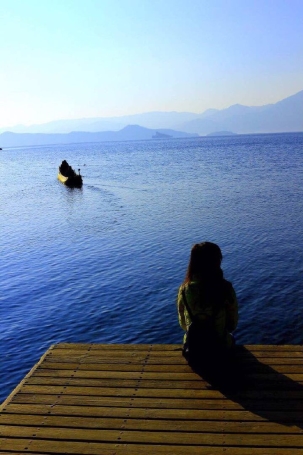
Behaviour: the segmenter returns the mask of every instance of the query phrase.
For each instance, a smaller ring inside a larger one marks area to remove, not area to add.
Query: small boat
[[[67,186],[72,188],[76,187],[77,188],[81,188],[83,184],[83,182],[82,177],[80,173],[80,169],[78,169],[78,174],[76,174],[76,173],[72,167],[68,164],[66,160],[63,160],[59,168],[58,176],[58,180]]]

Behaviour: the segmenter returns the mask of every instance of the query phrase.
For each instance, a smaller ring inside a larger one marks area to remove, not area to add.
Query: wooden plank
[[[101,370],[98,377],[105,379],[134,379],[167,380],[186,380],[197,381],[201,382],[201,377],[193,372],[180,372],[171,373],[166,371],[156,372],[143,371],[139,372],[129,371],[113,371],[109,370],[107,371]],[[266,371],[264,374],[260,373],[253,373],[249,374],[249,378],[253,381],[270,381],[272,382],[285,380],[287,378],[291,380],[287,382],[291,385],[291,381],[299,384],[303,382],[303,374],[299,373],[291,373],[289,374],[285,373],[282,375],[278,374],[273,371],[269,372]]]
[[[6,408],[2,412],[15,414],[34,415],[79,416],[118,418],[153,419],[163,420],[167,419],[195,421],[196,420],[206,421],[210,420],[227,421],[247,421],[251,422],[268,421],[272,421],[279,422],[286,425],[301,425],[303,418],[302,411],[267,411],[264,417],[250,411],[242,410],[206,410],[188,409],[144,408],[101,406],[78,406],[74,404],[68,405],[62,405],[59,400],[53,404],[44,404],[12,403]]]
[[[35,395],[60,395],[64,394],[64,396],[75,395],[79,397],[111,397],[148,398],[155,399],[162,398],[182,400],[188,403],[190,399],[197,401],[201,399],[206,400],[216,399],[217,403],[221,402],[224,406],[231,399],[226,398],[224,394],[216,390],[202,389],[176,389],[172,388],[168,389],[154,388],[141,388],[136,387],[130,388],[96,387],[82,386],[84,387],[66,385],[60,386],[33,386],[25,384],[20,394],[28,396]],[[278,404],[274,394],[266,394],[266,392],[258,392],[254,394],[238,393],[232,396],[234,401],[238,400],[244,403],[250,403],[251,400],[255,406],[284,406],[288,405],[294,409],[303,406],[297,398],[298,391],[293,391],[293,395],[290,394],[280,399]],[[298,397],[302,398],[302,390]]]
[[[112,364],[108,364],[100,365],[96,368],[91,369],[89,365],[86,365],[86,368],[82,367],[77,368],[77,364],[75,364],[73,369],[68,365],[64,368],[50,368],[44,364],[43,368],[41,367],[36,369],[34,376],[36,377],[49,376],[53,375],[57,377],[61,376],[65,376],[69,377],[76,374],[94,377],[98,378],[98,371],[117,371],[126,372],[131,371],[140,373],[142,371],[142,367],[140,364],[136,365]],[[183,373],[188,373],[188,365],[184,365],[176,367],[171,365],[145,365],[144,370],[146,372],[166,372],[171,374],[176,372]]]
[[[0,434],[3,437],[13,438],[44,439],[59,441],[85,441],[89,443],[94,441],[99,442],[139,443],[144,444],[167,444],[188,446],[189,445],[213,445],[222,446],[225,444],[229,446],[270,447],[284,447],[303,448],[303,434],[262,434],[238,433],[236,434],[219,432],[221,433],[161,431],[128,431],[124,429],[119,430],[70,428],[45,427],[6,425],[1,425]]]
[[[171,366],[172,368],[177,370],[183,367],[188,367],[186,362],[179,363],[171,362],[169,358],[164,361],[156,358],[154,362],[145,362],[144,359],[129,362],[124,360],[124,362],[119,359],[104,359],[96,361],[89,359],[84,361],[77,359],[65,359],[61,358],[55,360],[47,361],[43,364],[43,368],[68,369],[80,368],[90,370],[94,370],[99,368],[104,370],[104,365],[109,365],[109,368],[117,366],[117,367],[121,366],[121,371],[126,370],[130,370],[137,371],[142,368],[149,365],[153,365],[160,370],[162,366]],[[56,367],[52,367],[51,365],[56,365]]]
[[[64,362],[63,361],[57,362],[46,362],[36,370],[50,369],[52,364],[58,365],[58,369],[66,368],[67,369],[73,369],[73,364],[77,367],[84,367],[88,370],[103,369],[109,369],[125,371],[140,371],[142,368],[142,362],[118,362],[114,361],[94,362],[86,361],[88,362],[74,362],[70,361]],[[245,364],[239,362],[234,365],[242,366],[241,367],[243,371],[259,373],[267,369],[271,369],[281,373],[294,372],[301,373],[303,361],[299,359],[285,358],[283,359],[273,359],[269,362],[246,361]],[[167,361],[163,362],[158,360],[145,362],[144,367],[144,371],[155,371],[184,372],[188,372],[188,364],[185,362],[179,363]],[[89,368],[91,364],[93,368]]]
[[[70,373],[70,369],[58,369],[53,372],[49,369],[39,368],[36,370],[34,375],[36,378],[45,376],[49,377],[53,375],[62,377],[67,376],[69,377],[77,375],[77,377],[85,377],[98,378],[97,373],[95,376],[93,371],[108,371],[109,369],[112,371],[124,371],[141,372],[142,368],[141,365],[124,365],[106,364],[98,366],[98,370],[82,369],[82,374],[80,369],[75,368],[75,373]],[[156,373],[160,372],[181,373],[188,373],[188,365],[183,365],[178,366],[172,365],[164,365],[159,368],[159,366],[153,365],[145,365],[144,372]],[[296,365],[278,365],[271,367],[273,373],[292,374],[303,374],[303,363]],[[260,365],[255,367],[246,368],[242,371],[246,373],[252,373],[256,372],[260,374],[265,371],[265,367]]]
[[[18,426],[43,427],[79,428],[86,429],[92,428],[115,429],[149,431],[163,431],[164,427],[166,432],[199,432],[212,433],[223,432],[239,434],[254,433],[292,434],[298,434],[302,435],[302,430],[299,426],[293,425],[287,425],[280,423],[275,423],[262,421],[252,422],[216,420],[217,421],[197,420],[156,419],[120,418],[72,416],[40,415],[19,415],[18,420]],[[14,425],[17,417],[13,414],[2,414],[0,417],[0,425]]]
[[[124,396],[129,394],[128,390],[133,390],[138,388],[138,380],[133,379],[129,380],[115,379],[109,379],[81,377],[74,377],[70,378],[66,377],[41,377],[34,377],[26,381],[26,386],[64,386],[97,388],[101,391],[104,389],[106,394],[110,394],[110,390],[121,390]],[[159,390],[163,389],[168,390],[168,394],[173,394],[172,390],[178,389],[175,394],[189,393],[197,396],[195,391],[203,391],[204,395],[213,396],[211,395],[222,396],[220,392],[215,390],[209,391],[204,385],[204,383],[196,381],[174,381],[140,380],[140,389],[150,389],[149,395],[153,395],[152,390],[157,391],[163,395],[165,392]],[[303,390],[301,395],[297,392],[296,397],[303,396]],[[22,391],[26,392],[25,387]]]
[[[66,358],[83,359],[87,358],[96,359],[101,356],[104,358],[110,358],[112,359],[121,357],[123,351],[123,359],[120,360],[144,359],[147,355],[150,360],[156,358],[165,360],[166,358],[177,359],[182,362],[185,361],[182,356],[181,350],[172,351],[166,352],[168,351],[125,351],[119,350],[109,351],[105,351],[100,354],[98,350],[93,351],[69,350],[59,350],[59,349],[48,354],[48,358],[54,359],[59,357]],[[247,357],[252,359],[273,358],[282,358],[289,356],[295,358],[303,358],[303,350],[296,351],[265,351],[245,352],[235,353],[236,358],[245,358]]]
[[[169,380],[173,381],[186,380],[198,381],[201,382],[201,377],[192,371],[188,371],[184,373],[173,372],[163,371],[158,371],[154,372],[144,371],[136,372],[138,371],[108,371],[100,370],[98,376],[101,379],[142,379],[165,380]],[[302,377],[303,380],[303,374]]]
[[[264,345],[246,345],[245,348],[251,352],[260,351],[278,351],[280,352],[285,351],[303,351],[303,345],[281,345],[283,344],[275,345],[271,345],[268,344]]]
[[[176,389],[144,388],[132,387],[134,388],[120,387],[116,388],[112,387],[99,387],[81,386],[83,387],[66,385],[61,386],[51,385],[35,386],[37,385],[27,385],[25,384],[21,393],[29,395],[47,394],[48,395],[58,395],[64,393],[64,395],[71,395],[97,397],[113,397],[117,396],[122,397],[141,397],[162,398],[160,397],[169,398],[173,398],[178,397],[178,399],[188,398],[197,399],[202,398],[204,399],[221,398],[224,396],[213,390],[185,389]]]
[[[131,351],[150,351],[148,350],[157,351],[171,351],[182,350],[182,344],[120,344],[116,343],[110,344],[103,344],[89,343],[85,344],[77,343],[61,343],[53,346],[53,350],[57,351],[65,349],[70,350],[83,350],[85,351],[90,350],[94,350],[101,351],[100,354],[104,351],[112,351],[119,350],[124,352]]]
[[[174,356],[165,354],[166,355],[161,355],[154,353],[153,355],[149,355],[126,353],[122,356],[118,351],[114,351],[102,355],[101,358],[96,352],[93,356],[91,353],[84,355],[76,355],[72,354],[66,355],[48,355],[46,359],[45,358],[46,363],[73,363],[90,364],[107,363],[112,364],[116,363],[125,364],[140,364],[144,365],[146,364],[165,365],[169,364],[176,365],[186,365],[186,362],[180,353],[176,353]],[[297,352],[293,352],[291,355],[281,354],[274,352],[269,355],[263,352],[255,356],[235,356],[235,361],[244,364],[248,367],[260,364],[269,366],[282,364],[286,361],[291,359],[299,365],[299,360],[303,360],[303,353]]]
[[[226,395],[226,391],[224,392],[214,389],[210,389],[206,381],[169,380],[164,380],[142,379],[138,384],[138,380],[132,379],[112,379],[84,376],[76,374],[72,377],[58,375],[58,377],[52,375],[39,377],[34,376],[25,382],[25,386],[59,386],[86,387],[103,389],[111,388],[120,389],[125,396],[127,389],[137,389],[139,385],[140,389],[150,389],[158,390],[162,394],[166,393],[160,389],[169,390],[168,394],[174,393],[181,397],[184,390],[188,393],[192,393],[197,398],[199,390],[211,397],[215,395],[220,396]],[[256,399],[273,398],[277,398],[277,391],[270,389],[259,389],[259,386],[257,390],[251,388],[239,390],[234,393],[234,397],[252,396]],[[303,399],[303,387],[299,391],[296,387],[293,389],[284,387],[283,394],[280,393],[279,399],[292,398]],[[187,391],[191,388],[192,392]],[[24,387],[23,391],[27,390]]]
[[[88,355],[92,357],[98,357],[101,355],[107,357],[119,357],[123,352],[123,357],[136,357],[141,358],[148,355],[150,356],[165,357],[169,356],[174,357],[181,355],[181,349],[177,348],[172,351],[166,351],[162,350],[152,351],[148,349],[144,350],[129,349],[127,350],[123,349],[107,350],[90,350],[86,351],[77,349],[61,349],[57,348],[50,352],[49,356],[53,357],[64,356],[66,357],[70,355],[84,357]]]
[[[298,448],[260,447],[262,448],[238,447],[230,447],[225,445],[224,447],[214,446],[187,446],[186,449],[182,446],[170,445],[157,445],[127,444],[110,444],[78,442],[41,440],[19,439],[14,441],[14,453],[30,453],[41,454],[52,453],[60,454],[64,453],[77,455],[81,454],[92,455],[150,455],[167,455],[168,452],[174,455],[302,455],[302,449]],[[3,442],[3,449],[8,448],[10,455],[12,452],[11,440]]]
[[[114,407],[135,407],[139,408],[176,409],[205,410],[209,409],[218,410],[241,410],[247,408],[255,412],[268,411],[292,411],[297,410],[302,412],[302,405],[298,400],[278,402],[273,400],[267,401],[261,400],[257,402],[254,400],[242,400],[238,403],[230,400],[210,399],[202,399],[162,398],[139,398],[134,395],[133,397],[77,395],[77,394],[66,395],[62,389],[62,394],[55,395],[47,394],[18,394],[13,400],[14,403],[24,404],[31,404],[31,403],[55,405],[57,403],[64,405],[88,406],[105,407],[109,406]]]
[[[98,351],[102,354],[105,350],[107,352],[109,351],[138,352],[142,351],[147,352],[177,352],[182,350],[182,344],[176,344],[169,345],[163,344],[102,344],[60,343],[52,346],[52,351],[56,352],[65,350],[70,351],[80,351],[84,352],[91,351]],[[236,346],[234,350],[238,353],[251,353],[264,351],[271,352],[275,351],[278,352],[296,352],[300,351],[303,352],[303,344],[301,345],[254,345]]]
[[[237,354],[238,357],[249,357],[253,356],[257,359],[270,358],[283,358],[286,356],[290,356],[296,358],[303,358],[303,350],[299,349],[301,350],[284,351],[274,350],[267,350],[251,352],[250,355],[247,353]]]

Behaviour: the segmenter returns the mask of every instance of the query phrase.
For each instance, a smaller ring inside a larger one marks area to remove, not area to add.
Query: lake
[[[302,249],[303,239],[303,133],[248,135],[186,139],[58,145],[9,149],[0,152],[1,203],[0,312],[1,329],[0,342],[1,382],[0,402],[6,397],[51,344],[60,342],[101,343],[181,343],[183,334],[178,325],[176,307],[176,291],[184,278],[192,244],[206,240],[218,243],[222,250],[224,276],[233,283],[238,298],[240,315],[236,338],[239,344],[303,344],[303,296],[302,283],[303,261]],[[68,189],[57,180],[57,168],[64,158],[76,169],[80,168],[84,183],[83,189]]]

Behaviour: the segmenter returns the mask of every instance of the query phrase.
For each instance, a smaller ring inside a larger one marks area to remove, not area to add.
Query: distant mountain
[[[103,118],[93,118],[65,120],[59,120],[39,125],[25,126],[20,125],[10,128],[0,128],[0,133],[8,131],[18,133],[44,133],[51,134],[81,132],[102,133],[119,132],[129,125],[136,125],[150,129],[170,129],[194,134],[205,135],[218,131],[232,131],[236,133],[259,133],[303,131],[303,90],[274,104],[269,104],[262,106],[247,106],[236,104],[222,110],[208,109],[204,113],[176,112],[150,112],[127,116]]]
[[[250,107],[237,104],[223,110],[218,111],[204,118],[197,118],[193,120],[176,125],[175,128],[183,131],[199,133],[201,135],[205,135],[213,132],[226,130],[244,134],[249,133],[264,133],[287,132],[294,132],[303,131],[303,90],[291,96],[276,103],[262,106]]]
[[[25,146],[58,144],[81,143],[93,142],[114,141],[142,140],[157,139],[163,137],[167,139],[172,138],[198,137],[198,134],[185,133],[183,132],[167,129],[157,129],[157,130],[145,128],[138,125],[130,125],[119,131],[112,131],[92,133],[93,132],[72,132],[67,134],[21,133],[5,132],[0,135],[0,143],[2,148],[7,147]]]
[[[76,131],[94,132],[111,131],[118,131],[129,125],[139,125],[146,128],[155,129],[159,129],[163,128],[170,129],[175,129],[174,126],[179,123],[187,122],[200,117],[200,114],[183,112],[150,112],[146,113],[127,116],[103,118],[97,118],[75,119],[53,121],[45,124],[27,126],[19,125],[7,128],[0,128],[0,133],[8,131],[18,133],[68,133]],[[202,116],[212,112],[217,110],[209,109]]]

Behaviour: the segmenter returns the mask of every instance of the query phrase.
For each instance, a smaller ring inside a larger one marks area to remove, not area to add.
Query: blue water
[[[10,149],[2,151],[0,157],[1,200],[0,313],[1,332],[0,337],[1,390],[0,401],[6,397],[51,344],[61,342],[136,343],[181,343],[182,331],[178,326],[176,310],[176,292],[184,277],[191,247],[194,243],[206,240],[217,242],[222,247],[224,276],[233,283],[239,300],[240,318],[236,336],[238,343],[303,343],[303,297],[302,282],[303,260],[302,250],[303,238],[303,133],[297,134],[253,135],[228,137],[88,144]],[[84,184],[82,190],[69,189],[57,181],[57,168],[64,158],[75,168],[81,168]]]

